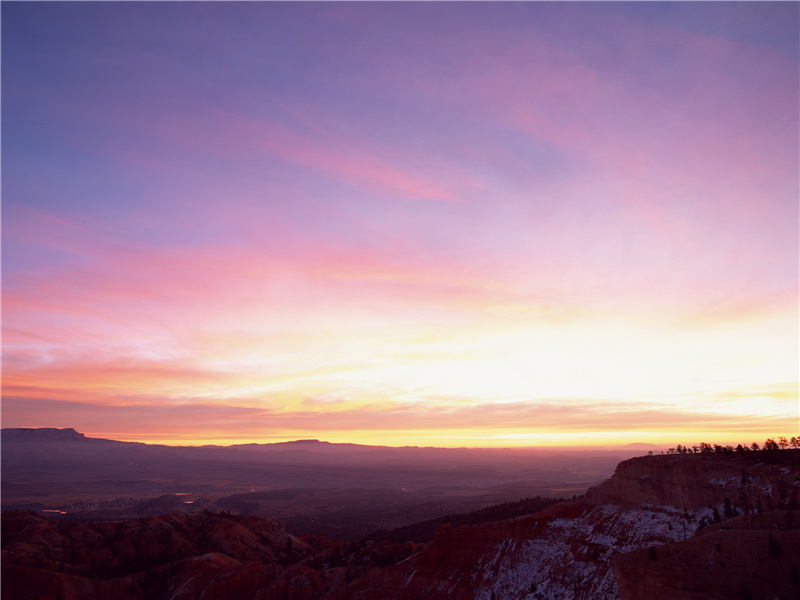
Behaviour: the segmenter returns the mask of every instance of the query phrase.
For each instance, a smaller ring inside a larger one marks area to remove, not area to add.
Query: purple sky
[[[171,443],[271,441],[305,437],[371,443],[455,446],[755,440],[798,432],[798,33],[799,5],[793,2],[635,3],[199,3],[2,3],[2,161],[3,427],[72,427],[91,435]]]

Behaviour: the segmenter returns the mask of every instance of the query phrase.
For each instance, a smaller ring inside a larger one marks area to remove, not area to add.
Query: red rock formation
[[[761,462],[768,455],[755,453],[751,456],[667,455],[636,458],[620,464],[613,478],[593,489],[579,502],[556,505],[536,515],[498,524],[439,530],[433,542],[411,559],[355,583],[354,598],[361,600],[428,598],[472,598],[483,600],[495,598],[571,598],[575,599],[618,598],[617,585],[609,564],[614,555],[635,549],[688,539],[701,524],[725,512],[726,498],[729,512],[750,510],[757,506],[789,506],[797,504],[800,475],[799,455],[786,453],[774,465]]]
[[[585,600],[616,597],[616,585],[609,566],[610,557],[620,551],[660,541],[679,539],[683,536],[683,528],[673,524],[682,517],[674,513],[621,508],[613,506],[594,506],[581,502],[559,504],[537,515],[500,523],[454,529],[442,528],[426,548],[402,563],[369,575],[354,583],[353,598],[359,600],[408,600],[416,598],[490,600],[494,598],[569,598]]]
[[[317,537],[304,539],[290,535],[276,521],[227,514],[165,515],[117,523],[87,523],[55,522],[31,513],[17,512],[3,514],[2,579],[2,597],[25,600],[65,600],[89,598],[100,600],[206,600],[239,597],[266,600],[347,600],[347,584],[366,573],[370,560],[383,563],[404,558],[415,549],[414,545],[373,542],[361,546]]]
[[[709,454],[665,455],[640,457],[621,462],[616,469],[614,476],[600,485],[589,489],[585,496],[586,501],[597,504],[604,503],[639,505],[673,506],[690,510],[724,504],[726,498],[741,512],[761,506],[765,510],[800,504],[800,453],[796,451],[783,451],[776,456],[758,452],[725,455]],[[775,458],[772,465],[764,459]],[[787,476],[790,472],[795,473],[794,477]]]
[[[744,516],[707,528],[689,540],[672,544],[654,546],[618,555],[612,559],[612,566],[619,585],[621,600],[671,600],[677,598],[690,598],[694,600],[774,599],[800,599],[800,519],[790,511],[775,511],[765,514]]]

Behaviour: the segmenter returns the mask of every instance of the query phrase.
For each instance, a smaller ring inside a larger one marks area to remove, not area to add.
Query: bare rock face
[[[773,464],[758,459],[771,458],[767,453],[745,453],[741,455],[719,456],[711,454],[667,455],[639,457],[622,462],[618,466],[613,477],[598,486],[588,490],[585,497],[588,502],[639,505],[671,506],[691,510],[712,506],[724,505],[726,499],[741,512],[755,511],[759,506],[763,511],[800,503],[800,455],[797,451],[787,450],[771,456],[776,459]]]
[[[501,598],[527,600],[565,598],[576,600],[610,599],[618,597],[616,582],[610,568],[610,558],[618,553],[652,544],[681,539],[691,534],[699,521],[685,518],[681,513],[656,509],[624,508],[611,505],[594,506],[580,501],[559,504],[529,517],[497,523],[452,529],[440,527],[434,540],[421,551],[405,561],[353,583],[355,600],[461,599],[490,600]]]
[[[786,450],[777,457],[764,454],[718,456],[714,454],[648,456],[622,462],[611,479],[591,490],[579,501],[555,505],[535,515],[511,521],[455,529],[441,528],[432,543],[404,562],[354,583],[354,600],[438,598],[489,600],[496,598],[527,600],[558,598],[585,600],[620,598],[620,590],[611,567],[613,557],[633,551],[648,552],[649,547],[669,544],[669,548],[691,538],[699,528],[728,516],[770,508],[798,506],[800,483],[800,454]],[[635,593],[627,598],[649,599],[648,593]],[[664,598],[688,598],[693,596],[665,594]],[[632,574],[630,580],[635,582],[641,574]]]
[[[611,561],[619,585],[621,600],[671,600],[677,598],[690,598],[695,600],[776,599],[800,599],[800,516],[792,511],[774,511],[759,515],[746,515],[703,530],[696,536],[686,541],[640,549],[615,556]]]

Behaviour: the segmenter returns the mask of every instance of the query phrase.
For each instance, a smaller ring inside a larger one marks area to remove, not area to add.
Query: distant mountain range
[[[326,535],[343,539],[357,539],[375,530],[387,530],[530,497],[572,498],[610,475],[619,461],[632,455],[634,451],[616,451],[545,449],[455,449],[407,447],[400,448],[331,443],[309,439],[282,443],[218,446],[176,447],[90,438],[74,429],[2,429],[2,508],[47,511],[66,519],[115,520],[170,512],[195,513],[210,510],[281,519],[292,533]]]

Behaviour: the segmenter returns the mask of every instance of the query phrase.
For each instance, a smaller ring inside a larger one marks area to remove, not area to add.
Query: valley
[[[71,429],[4,429],[2,439],[2,505],[5,510],[31,510],[66,520],[120,520],[169,513],[227,512],[280,520],[290,532],[355,540],[377,530],[389,530],[454,513],[463,513],[528,497],[571,498],[609,476],[618,462],[635,452],[631,449],[603,450],[397,448],[338,444],[309,440],[275,444],[231,446],[173,447],[121,442],[88,437]]]
[[[485,479],[463,487],[427,484],[405,490],[410,502],[393,504],[374,480],[349,490],[330,485],[249,491],[222,491],[203,508],[194,500],[197,491],[172,492],[128,506],[77,506],[64,514],[27,510],[3,511],[3,595],[21,600],[62,599],[92,597],[102,600],[207,600],[232,597],[307,600],[621,600],[691,598],[699,600],[797,598],[800,591],[800,449],[753,450],[709,449],[696,453],[664,453],[623,459],[604,481],[567,500],[540,496],[467,513],[466,506],[498,497],[485,493],[511,473],[500,466],[452,461],[447,467],[484,473]],[[299,532],[304,518],[308,529],[327,527],[349,532],[350,538]],[[296,515],[297,523],[255,514],[282,507]],[[360,511],[371,527],[382,521],[386,524],[358,537],[354,524]],[[113,514],[115,519],[77,520],[83,514]],[[417,503],[434,489],[440,496],[431,505]],[[339,467],[355,474],[355,462],[342,461]],[[372,463],[360,465],[380,478]],[[327,454],[318,463],[337,464]],[[401,467],[411,481],[408,461]],[[450,505],[460,510],[441,514]],[[343,508],[353,501],[351,514]],[[69,454],[69,442],[60,451]]]

